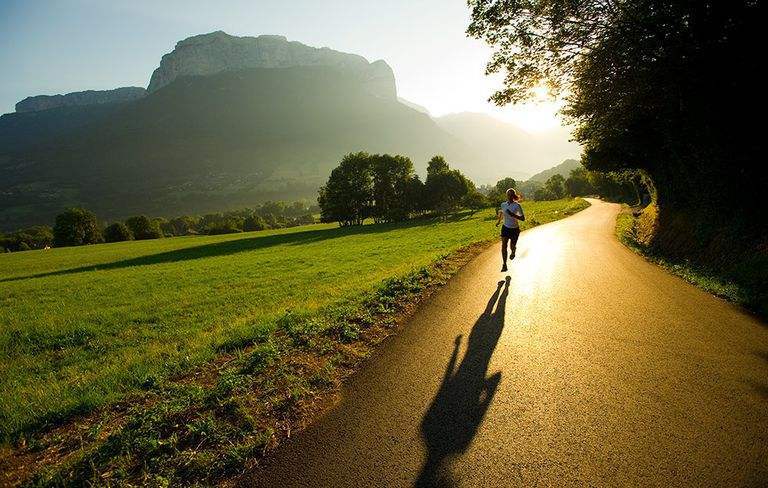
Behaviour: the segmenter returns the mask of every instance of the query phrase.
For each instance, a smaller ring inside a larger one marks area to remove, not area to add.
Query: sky
[[[500,77],[486,77],[483,70],[492,50],[481,41],[468,38],[465,33],[469,20],[469,11],[464,0],[402,0],[374,1],[352,0],[225,0],[215,1],[187,0],[48,0],[0,0],[0,113],[12,112],[17,101],[32,95],[65,93],[90,89],[109,89],[121,86],[146,86],[162,55],[171,51],[177,41],[193,35],[221,30],[233,35],[248,36],[279,34],[308,45],[359,54],[371,61],[384,59],[394,70],[400,97],[424,106],[435,116],[466,111],[488,113],[532,133],[553,132],[568,137],[556,116],[557,102],[547,101],[520,106],[497,107],[486,100],[501,83]]]

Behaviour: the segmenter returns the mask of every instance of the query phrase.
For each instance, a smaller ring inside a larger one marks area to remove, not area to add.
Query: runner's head
[[[515,189],[511,188],[510,188],[506,190],[507,199],[511,202],[519,200],[520,196],[516,191]]]

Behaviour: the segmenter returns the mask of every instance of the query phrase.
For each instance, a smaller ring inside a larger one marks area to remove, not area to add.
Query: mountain
[[[285,68],[301,66],[326,66],[333,67],[360,82],[368,93],[380,97],[396,99],[396,91],[394,74],[389,66],[382,60],[370,63],[362,56],[336,51],[329,48],[314,48],[294,41],[290,42],[284,36],[266,35],[255,37],[242,37],[232,36],[221,31],[195,36],[179,41],[172,52],[163,56],[159,67],[153,72],[147,90],[151,93],[171,83],[179,77],[186,76],[204,76],[229,71],[235,71],[252,68]]]
[[[408,155],[423,176],[428,158],[439,153],[478,184],[491,183],[505,176],[521,177],[532,168],[531,141],[536,138],[484,115],[462,114],[432,119],[424,108],[398,98],[394,75],[387,63],[329,49],[312,47],[277,36],[237,37],[215,31],[179,41],[172,52],[163,56],[146,89],[133,87],[28,98],[17,105],[17,112],[0,117],[0,231],[36,224],[50,224],[63,207],[79,205],[91,209],[102,219],[111,220],[142,213],[157,216],[195,214],[242,207],[272,199],[312,199],[344,154],[357,151]]]
[[[245,66],[237,66],[232,59],[209,71],[220,51],[252,49],[253,41],[244,44],[236,37],[232,46],[213,48],[197,35],[192,44],[182,40],[180,53],[165,56],[154,74],[146,95],[134,100],[108,103],[65,104],[45,110],[19,112],[0,116],[0,229],[50,222],[66,206],[83,205],[104,219],[114,219],[140,213],[169,216],[244,207],[268,199],[316,198],[317,189],[346,152],[361,151],[407,154],[423,174],[427,160],[435,154],[444,154],[450,162],[472,161],[471,149],[439,128],[430,117],[400,103],[394,92],[394,78],[385,62],[369,63],[360,57],[323,49],[297,49],[295,43],[277,39],[256,43],[262,57],[244,53]],[[227,43],[228,37],[213,33],[211,43]],[[268,60],[267,66],[253,67],[261,58]],[[194,66],[206,67],[202,74],[196,74]]]
[[[496,181],[504,177],[510,176],[520,180],[549,166],[553,160],[558,160],[579,155],[580,149],[576,143],[568,142],[567,129],[560,129],[534,134],[528,133],[510,123],[506,123],[488,115],[479,113],[464,112],[435,118],[437,125],[475,149],[478,154],[476,172],[485,175],[487,180]]]
[[[16,104],[15,109],[17,113],[32,112],[47,110],[67,106],[82,106],[126,102],[139,99],[146,95],[146,89],[139,87],[122,87],[111,90],[97,91],[91,90],[71,93],[64,95],[52,95],[54,96],[43,95],[28,97]]]
[[[398,101],[402,104],[424,114],[431,116],[429,110],[425,107],[400,97],[398,97]]]
[[[561,163],[553,167],[536,174],[532,176],[529,180],[536,181],[543,183],[552,176],[556,174],[559,174],[567,179],[569,177],[572,170],[582,167],[580,161],[573,159],[566,159]]]

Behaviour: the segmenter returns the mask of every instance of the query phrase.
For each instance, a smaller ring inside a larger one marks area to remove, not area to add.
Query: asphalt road
[[[577,215],[523,233],[509,273],[500,273],[500,257],[496,246],[473,260],[450,283],[426,302],[398,335],[388,340],[374,358],[348,382],[340,403],[307,429],[280,446],[263,466],[243,481],[248,486],[375,487],[426,486],[489,487],[528,486],[768,486],[768,325],[664,272],[624,248],[612,234],[618,206],[597,201]]]

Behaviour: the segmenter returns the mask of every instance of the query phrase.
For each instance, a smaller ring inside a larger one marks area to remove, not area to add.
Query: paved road
[[[251,474],[245,484],[252,486],[373,487],[426,486],[488,487],[533,486],[768,486],[768,325],[666,273],[623,248],[612,235],[618,206],[595,201],[592,207],[572,217],[522,233],[517,256],[508,273],[499,273],[500,261],[495,247],[479,256],[419,310],[404,330],[386,343],[362,371],[350,380],[339,405],[310,427],[278,448],[264,468]]]

